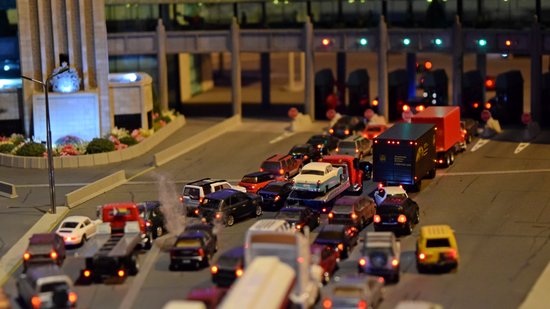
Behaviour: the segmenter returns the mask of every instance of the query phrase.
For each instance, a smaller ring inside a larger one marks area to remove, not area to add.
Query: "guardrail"
[[[125,172],[126,171],[122,170],[117,172],[78,189],[67,194],[66,195],[66,206],[70,208],[74,207],[95,197],[123,184],[127,181]]]

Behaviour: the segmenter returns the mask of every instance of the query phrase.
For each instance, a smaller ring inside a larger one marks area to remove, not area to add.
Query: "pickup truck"
[[[301,173],[294,178],[294,190],[301,190],[325,193],[345,181],[345,179],[342,168],[338,167],[333,167],[329,162],[313,162],[303,166]]]

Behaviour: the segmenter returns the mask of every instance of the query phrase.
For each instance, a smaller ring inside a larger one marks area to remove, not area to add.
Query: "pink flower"
[[[158,118],[159,116],[159,114],[157,113],[153,113],[152,116],[153,121],[154,120]]]
[[[116,144],[115,147],[116,150],[120,150],[128,148],[128,145],[119,143],[120,144]]]
[[[159,123],[161,127],[164,127],[166,124],[167,123],[163,120],[160,120]]]
[[[120,143],[119,139],[114,136],[110,135],[112,136],[109,136],[109,140],[111,140],[115,145],[119,145]]]

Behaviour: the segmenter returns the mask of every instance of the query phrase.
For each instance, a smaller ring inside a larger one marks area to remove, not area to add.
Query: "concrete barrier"
[[[103,178],[96,181],[83,187],[71,192],[65,195],[66,199],[66,207],[72,208],[97,196],[115,188],[127,182],[125,171],[122,170]]]
[[[17,196],[16,189],[14,185],[12,184],[0,181],[0,196],[2,196],[10,198],[16,198]]]
[[[550,289],[550,263],[548,263],[546,267],[533,286],[528,294],[526,298],[523,302],[519,307],[519,309],[541,309],[549,307],[548,300],[549,300],[548,293]]]
[[[23,255],[28,245],[28,241],[31,236],[36,233],[44,233],[52,231],[67,214],[69,210],[67,207],[56,207],[56,214],[46,213],[25,233],[23,237],[16,242],[0,260],[0,286],[3,286],[21,264]]]
[[[218,137],[227,131],[241,124],[241,115],[235,115],[195,135],[166,149],[159,152],[154,155],[154,162],[157,167],[162,165],[198,147],[208,141]]]

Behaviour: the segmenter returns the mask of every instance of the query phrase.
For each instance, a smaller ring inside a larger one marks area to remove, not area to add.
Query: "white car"
[[[294,183],[294,189],[301,190],[319,192],[325,193],[332,188],[338,185],[344,181],[344,176],[342,167],[335,167],[331,164],[326,162],[312,162],[305,165],[297,176],[293,179]]]
[[[92,220],[88,217],[84,216],[69,216],[63,220],[56,231],[57,234],[63,237],[65,245],[78,245],[82,244],[87,240],[94,236],[97,230],[97,225],[101,223],[101,220]]]
[[[387,197],[408,197],[408,195],[406,191],[400,186],[388,186],[384,187],[380,187],[374,192],[374,196],[376,204],[376,205],[380,205]]]

